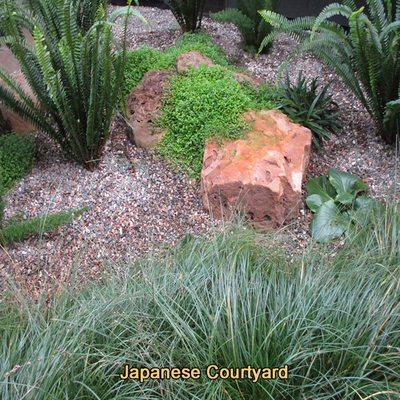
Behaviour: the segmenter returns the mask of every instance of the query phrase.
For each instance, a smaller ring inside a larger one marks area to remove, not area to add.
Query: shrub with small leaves
[[[14,134],[8,134],[6,135],[0,136],[0,181],[5,190],[7,190],[12,187],[15,182],[19,180],[31,169],[35,155],[35,147],[33,138],[28,136],[22,136]]]
[[[170,91],[167,96],[162,110],[163,114],[160,123],[167,129],[167,133],[160,145],[160,153],[170,160],[192,176],[197,177],[201,171],[205,142],[211,137],[218,139],[234,139],[241,135],[246,125],[242,116],[244,112],[252,108],[260,108],[258,101],[262,98],[256,89],[251,90],[247,85],[242,86],[235,79],[232,72],[221,66],[208,67],[203,66],[198,69],[190,69],[187,74],[178,76],[172,79]],[[273,108],[272,104],[264,101],[263,108]]]
[[[329,84],[321,88],[316,78],[308,82],[304,76],[300,73],[295,83],[291,83],[288,75],[286,75],[286,79],[282,82],[279,88],[280,103],[278,107],[295,122],[308,128],[312,131],[313,137],[313,142],[316,147],[320,148],[325,140],[329,139],[332,133],[340,131],[341,126],[339,119],[339,109],[337,104],[328,92]]]
[[[4,116],[0,110],[0,135],[2,135],[10,132],[11,131],[11,127],[9,122]]]
[[[127,53],[127,61],[125,69],[125,82],[123,94],[126,96],[134,89],[143,77],[145,73],[156,70],[174,68],[176,64],[177,59],[180,55],[190,51],[197,51],[208,57],[216,64],[224,66],[228,66],[228,61],[226,56],[221,48],[213,42],[212,38],[208,35],[203,33],[195,34],[186,33],[176,41],[174,45],[163,52],[149,47],[142,47]]]

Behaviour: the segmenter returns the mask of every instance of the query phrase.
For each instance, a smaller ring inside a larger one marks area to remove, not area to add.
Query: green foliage
[[[218,66],[210,67],[203,66],[198,69],[190,69],[186,75],[181,75],[172,79],[170,92],[166,98],[162,111],[163,114],[160,123],[168,130],[160,146],[160,153],[192,176],[197,177],[201,170],[204,147],[207,140],[213,136],[216,140],[223,139],[233,139],[239,137],[246,126],[242,117],[243,112],[252,108],[257,108],[257,91],[242,87],[234,78],[232,72],[223,67]],[[270,105],[265,102],[264,106]]]
[[[22,136],[14,134],[9,134],[7,135],[0,136],[0,181],[4,189],[7,190],[13,186],[15,182],[19,180],[31,169],[35,155],[35,147],[33,138],[26,136]]]
[[[353,222],[357,222],[356,216],[360,217],[362,213],[368,213],[372,205],[373,201],[362,194],[367,188],[366,184],[356,176],[340,171],[334,169],[330,169],[327,177],[323,176],[311,179],[306,186],[308,194],[306,202],[311,211],[315,214],[312,224],[312,236],[318,242],[327,242],[335,238],[342,236],[351,226]]]
[[[34,1],[33,13],[27,16],[22,8],[19,12],[15,12],[9,1],[3,0],[3,29],[8,37],[12,38],[9,47],[19,62],[22,71],[40,106],[22,92],[21,88],[4,71],[0,70],[0,77],[6,84],[0,87],[0,100],[10,109],[33,123],[56,140],[66,155],[89,169],[94,168],[98,163],[105,143],[108,137],[110,123],[122,86],[125,61],[125,38],[121,52],[116,50],[112,43],[111,22],[122,13],[118,11],[110,16],[110,20],[106,20],[105,11],[101,6],[96,12],[95,21],[88,31],[78,24],[79,19],[84,26],[92,16],[86,19],[82,12],[86,9],[81,2],[42,0]],[[21,30],[22,26],[31,31],[34,37],[35,47],[34,51],[27,45]]]
[[[400,2],[380,0],[366,0],[367,7],[358,9],[353,0],[343,0],[341,4],[335,3],[326,7],[317,18],[310,17],[297,19],[290,21],[284,17],[270,11],[261,12],[264,20],[275,27],[275,31],[265,37],[263,44],[267,45],[281,32],[289,33],[301,42],[297,50],[292,54],[292,58],[305,51],[311,51],[333,69],[343,80],[363,105],[372,117],[376,125],[378,134],[389,144],[395,143],[400,131]],[[330,19],[337,14],[346,18],[349,26],[349,31]]]
[[[60,23],[60,8],[65,6],[61,0],[51,1],[26,0],[25,2],[31,12],[34,13],[36,19],[40,20],[40,24],[45,30],[43,35],[50,37],[62,37],[63,33]],[[109,2],[108,0],[73,0],[69,2],[74,9],[74,17],[79,28],[85,32],[89,31],[89,30],[97,20],[99,8],[105,10]]]
[[[236,2],[237,8],[224,10],[216,13],[212,13],[211,17],[217,21],[232,23],[238,27],[242,35],[244,43],[246,49],[252,52],[258,52],[261,44],[266,35],[271,32],[271,25],[265,22],[258,11],[263,10],[275,10],[280,0],[237,0]],[[261,52],[267,52],[269,46],[264,46]]]
[[[87,209],[79,209],[73,210],[63,211],[20,221],[21,220],[10,220],[5,223],[0,230],[0,243],[3,245],[8,245],[16,242],[20,242],[34,235],[42,234],[48,232],[54,231],[59,227],[68,224],[74,219],[83,214]]]
[[[142,47],[136,50],[127,53],[127,61],[125,69],[125,74],[124,97],[128,95],[137,85],[147,72],[162,69],[167,69],[174,68],[178,57],[182,54],[191,51],[197,51],[210,58],[218,65],[228,66],[227,58],[220,47],[214,43],[209,35],[201,33],[197,34],[186,33],[177,40],[175,44],[164,52],[148,47]]]
[[[280,109],[286,114],[295,122],[310,129],[313,135],[313,142],[319,149],[325,140],[329,139],[332,132],[336,132],[340,129],[338,105],[328,93],[329,85],[325,85],[321,90],[317,79],[313,79],[309,84],[300,72],[296,84],[291,84],[288,73],[285,80],[280,87]]]
[[[164,2],[170,9],[177,21],[183,33],[184,32],[195,32],[201,28],[201,23],[202,21],[205,3],[205,0],[164,0]]]
[[[4,134],[8,133],[11,131],[11,127],[9,121],[5,119],[5,118],[2,112],[0,110],[0,136]]]
[[[276,250],[277,243],[248,230],[237,230],[209,240],[191,238],[164,258],[150,258],[130,268],[119,268],[101,283],[87,283],[80,292],[74,282],[50,303],[4,299],[0,304],[0,337],[2,352],[0,364],[0,397],[4,399],[46,400],[50,398],[120,400],[124,399],[211,400],[272,399],[276,400],[303,399],[355,400],[371,398],[394,400],[400,389],[399,285],[398,280],[399,264],[390,265],[384,255],[378,257],[374,249],[341,248],[333,253],[308,250],[299,258]],[[289,365],[289,380],[209,380],[204,369],[211,364],[232,368],[247,366],[261,367]],[[119,375],[125,362],[134,367],[178,367],[201,368],[202,374],[199,380],[147,380],[143,383],[120,380]]]

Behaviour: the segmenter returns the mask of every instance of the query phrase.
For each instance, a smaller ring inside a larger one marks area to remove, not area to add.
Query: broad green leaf
[[[362,226],[366,226],[369,222],[374,211],[379,204],[377,201],[367,197],[368,196],[361,196],[356,199],[355,203],[355,207],[351,213],[351,217],[358,225]]]
[[[328,177],[330,182],[340,196],[344,193],[351,195],[354,201],[356,195],[360,192],[367,190],[367,185],[358,177],[345,172],[334,169],[330,169],[328,173]],[[348,197],[344,196],[342,198],[348,201]],[[348,202],[343,204],[349,204]]]
[[[306,185],[307,192],[309,196],[316,194],[320,196],[323,202],[328,201],[336,197],[336,192],[334,188],[329,181],[325,176],[321,176],[309,180],[309,181]]]
[[[307,197],[306,202],[307,205],[312,212],[317,212],[324,202],[324,201],[321,196],[317,194],[313,194],[313,195]]]
[[[314,240],[320,243],[326,243],[333,239],[340,237],[344,234],[351,222],[348,214],[342,214],[337,206],[334,202],[334,200],[330,200],[323,203],[316,214],[312,222],[311,229]]]
[[[345,192],[343,192],[338,194],[335,200],[336,200],[336,202],[340,203],[343,205],[350,205],[353,203],[355,196],[354,194]]]

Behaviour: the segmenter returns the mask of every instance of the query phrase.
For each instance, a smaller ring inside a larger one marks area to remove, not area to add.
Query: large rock
[[[211,142],[206,145],[201,176],[201,188],[203,204],[216,218],[229,217],[233,211],[242,211],[246,218],[262,228],[268,229],[277,227],[297,215],[301,200],[302,182],[305,174],[309,159],[312,136],[310,130],[299,125],[292,123],[287,116],[276,110],[258,112],[252,111],[245,114],[245,118],[251,124],[251,129],[243,139],[227,142],[221,145]]]
[[[154,147],[162,138],[165,132],[155,122],[160,116],[160,111],[162,104],[162,99],[169,84],[169,79],[172,73],[167,70],[162,70],[158,71],[153,71],[146,73],[142,80],[127,98],[127,111],[128,117],[132,130],[129,135],[130,140],[139,147],[148,148]]]
[[[202,65],[213,66],[214,64],[212,60],[199,52],[195,51],[191,51],[180,55],[177,59],[177,70],[179,74],[187,72],[189,68],[193,68],[197,69]]]
[[[38,130],[36,126],[22,118],[18,115],[6,108],[0,101],[0,112],[3,116],[10,126],[11,130],[16,133],[30,133]],[[20,71],[10,74],[14,82],[18,84],[25,93],[35,102],[35,97],[30,87],[27,83],[23,75]],[[5,84],[0,80],[0,86]]]

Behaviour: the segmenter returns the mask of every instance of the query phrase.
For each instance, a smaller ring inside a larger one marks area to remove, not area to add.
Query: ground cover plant
[[[235,2],[237,8],[224,9],[226,10],[211,14],[211,18],[215,19],[216,21],[232,23],[238,27],[242,35],[245,49],[251,52],[258,52],[261,44],[266,35],[271,32],[272,26],[268,23],[264,21],[258,11],[263,10],[275,10],[280,0],[253,0],[249,1],[245,0],[239,0]],[[268,46],[264,46],[262,52],[268,52]]]
[[[205,4],[205,0],[164,0],[164,2],[170,9],[177,21],[183,33],[184,32],[194,32],[198,31],[201,27]]]
[[[200,33],[194,34],[186,33],[179,38],[173,46],[164,51],[160,51],[149,47],[144,47],[131,51],[127,52],[127,59],[125,71],[124,97],[128,95],[137,85],[143,77],[146,72],[162,69],[166,69],[175,68],[177,59],[180,55],[190,51],[197,51],[210,58],[215,64],[228,67],[229,65],[226,55],[219,46],[215,44],[210,36],[204,33]]]
[[[13,134],[7,134],[0,137],[0,181],[4,189],[8,190],[28,172],[29,172],[33,164],[35,156],[35,146],[33,138],[29,136],[24,136]]]
[[[65,154],[88,169],[92,169],[98,164],[104,145],[108,137],[110,123],[122,86],[125,61],[125,39],[123,38],[122,50],[117,52],[112,45],[111,22],[122,13],[119,11],[107,18],[101,2],[97,2],[100,6],[95,12],[88,6],[90,2],[40,0],[31,3],[32,13],[28,14],[22,6],[16,10],[14,3],[7,0],[2,0],[2,26],[9,47],[19,63],[23,73],[36,98],[37,102],[28,97],[17,83],[1,69],[0,77],[6,85],[0,86],[0,97],[3,104],[32,123],[52,137],[58,143]],[[35,48],[33,52],[26,43],[22,27],[33,33]]]
[[[9,121],[5,118],[2,112],[0,110],[0,136],[9,132],[10,132],[11,128]]]
[[[191,176],[198,177],[201,171],[205,142],[212,137],[217,140],[239,138],[246,128],[243,116],[244,111],[258,108],[273,109],[274,105],[265,94],[266,88],[259,89],[253,88],[249,85],[241,85],[234,77],[232,72],[221,66],[208,67],[203,65],[198,69],[190,69],[186,74],[177,76],[171,80],[171,88],[165,99],[160,124],[168,130],[159,147],[159,152],[165,157],[181,168]]]
[[[274,32],[266,36],[263,45],[267,45],[279,34],[283,32],[289,33],[301,41],[301,46],[291,55],[294,56],[303,51],[311,51],[333,69],[343,80],[352,91],[373,118],[378,133],[386,143],[395,144],[400,131],[400,43],[399,39],[400,29],[400,2],[377,0],[366,0],[367,7],[358,8],[353,0],[343,0],[342,4],[334,3],[326,7],[318,17],[299,18],[291,21],[282,16],[270,11],[262,11],[261,14],[266,22],[272,24],[275,28]],[[349,31],[331,19],[335,15],[345,17],[349,27]]]
[[[286,257],[275,241],[247,229],[235,228],[210,240],[186,238],[184,242],[161,259],[147,259],[134,266],[117,270],[102,283],[89,283],[81,290],[66,291],[47,306],[16,298],[3,298],[0,304],[0,333],[2,352],[0,363],[1,397],[33,399],[61,398],[78,399],[84,398],[115,399],[137,398],[146,399],[269,399],[280,400],[307,398],[350,400],[373,398],[393,400],[400,392],[400,318],[398,297],[399,283],[399,259],[393,261],[385,250],[388,243],[383,241],[378,246],[361,248],[345,246],[333,252],[310,249],[301,257]],[[206,378],[204,368],[211,364],[234,368],[250,365],[256,367],[289,365],[289,380],[222,380],[212,381]],[[182,366],[203,369],[200,380],[120,381],[123,363],[138,367]]]
[[[317,77],[309,82],[300,72],[296,82],[292,83],[287,73],[286,78],[281,84],[278,89],[279,93],[279,108],[295,122],[310,129],[313,135],[313,142],[317,149],[321,148],[324,141],[329,139],[332,133],[337,133],[341,127],[339,120],[339,111],[337,103],[333,100],[332,95],[328,94],[329,84],[321,88]]]

